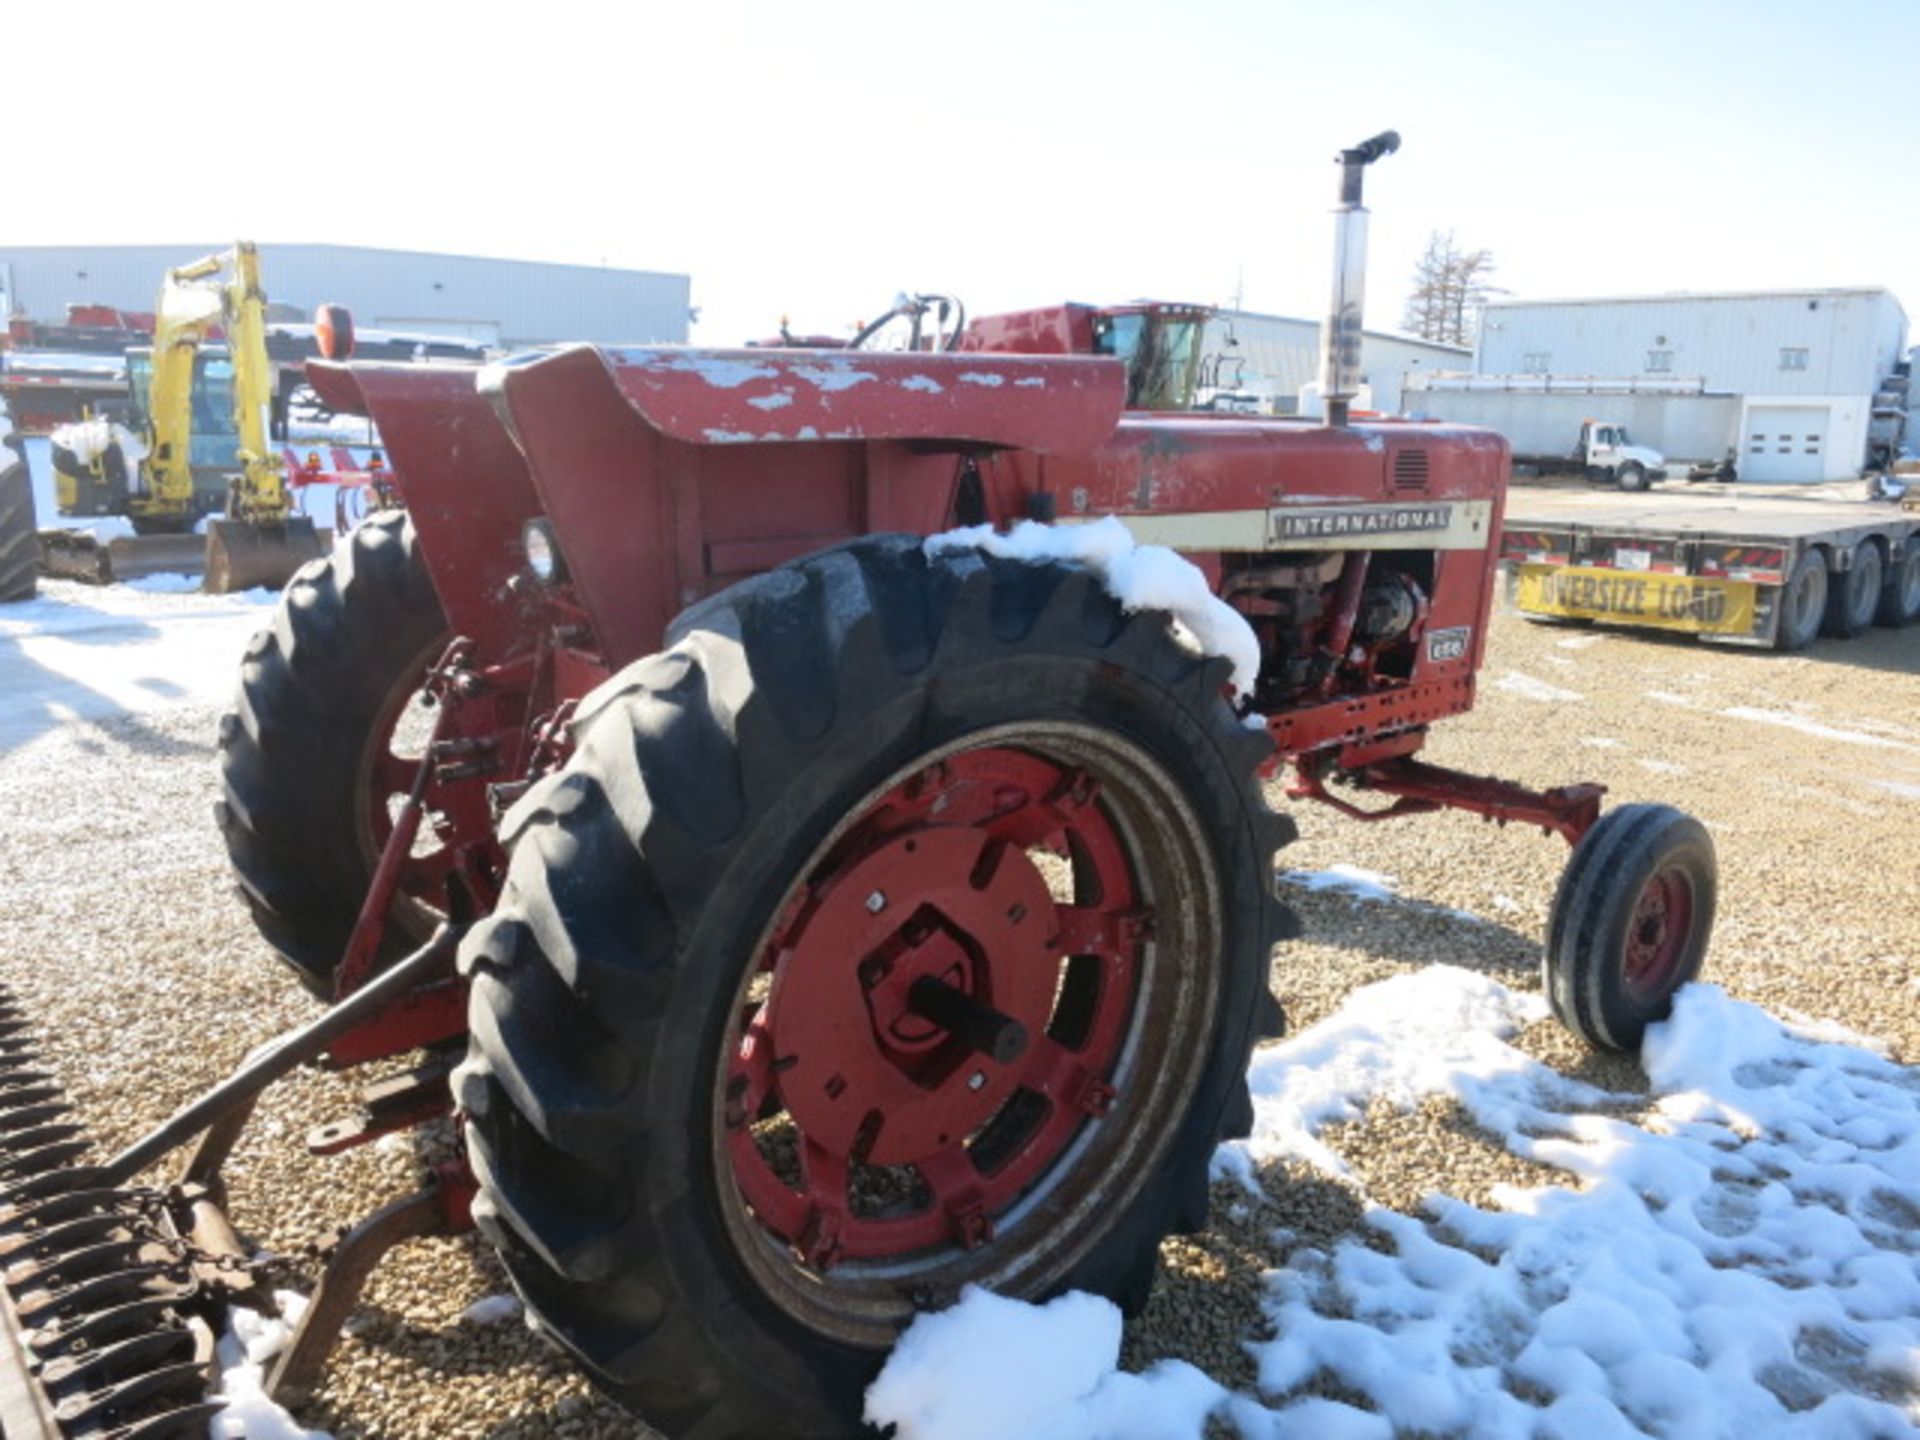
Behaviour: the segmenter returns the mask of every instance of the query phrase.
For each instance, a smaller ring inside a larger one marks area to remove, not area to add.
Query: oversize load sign
[[[1633,624],[1711,634],[1750,635],[1754,631],[1757,587],[1751,583],[1707,580],[1653,573],[1622,572],[1606,569],[1522,565],[1519,570],[1516,602],[1522,610],[1543,614],[1616,620]]]
[[[1423,504],[1415,505],[1378,505],[1275,512],[1276,539],[1285,542],[1307,542],[1440,532],[1446,532],[1452,524],[1454,507],[1450,504]]]

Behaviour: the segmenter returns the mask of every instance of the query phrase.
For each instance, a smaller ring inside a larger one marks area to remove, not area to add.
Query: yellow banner
[[[1752,583],[1703,579],[1658,573],[1524,564],[1519,567],[1516,602],[1521,610],[1548,615],[1592,618],[1700,633],[1750,635],[1754,629],[1757,587]]]

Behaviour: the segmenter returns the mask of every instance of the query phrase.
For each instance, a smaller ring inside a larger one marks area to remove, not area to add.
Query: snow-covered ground
[[[8,750],[63,722],[91,722],[183,705],[225,700],[233,689],[243,648],[250,635],[267,621],[275,592],[256,590],[228,596],[200,595],[195,579],[157,574],[123,585],[89,586],[70,581],[42,580],[39,598],[0,606],[0,744]]]
[[[1119,1316],[1106,1302],[1075,1295],[1038,1309],[975,1293],[955,1309],[915,1323],[868,1394],[869,1419],[898,1424],[898,1440],[1160,1440],[1201,1435],[1209,1417],[1244,1436],[1632,1437],[1888,1436],[1920,1433],[1920,1080],[1860,1036],[1785,1023],[1706,984],[1683,991],[1672,1020],[1651,1032],[1644,1057],[1653,1098],[1613,1096],[1554,1072],[1506,1042],[1545,1007],[1481,974],[1440,966],[1360,989],[1326,1022],[1257,1055],[1251,1075],[1258,1123],[1250,1141],[1222,1148],[1221,1168],[1250,1178],[1256,1161],[1288,1156],[1343,1177],[1347,1167],[1317,1134],[1381,1101],[1406,1109],[1433,1095],[1451,1096],[1515,1155],[1566,1171],[1566,1185],[1497,1189],[1490,1210],[1435,1193],[1420,1217],[1372,1206],[1373,1241],[1298,1252],[1265,1282],[1271,1336],[1247,1339],[1259,1369],[1259,1394],[1231,1394],[1177,1361],[1132,1376],[1118,1372]],[[1376,1409],[1292,1393],[1313,1380],[1332,1380]]]

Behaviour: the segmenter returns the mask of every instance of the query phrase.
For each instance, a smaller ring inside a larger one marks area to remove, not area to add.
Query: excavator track
[[[12,994],[0,985],[0,1440],[168,1440],[202,1436],[224,1402],[209,1398],[217,1375],[214,1326],[224,1302],[207,1276],[207,1257],[175,1229],[168,1196],[159,1191],[103,1184],[101,1167],[85,1163],[93,1148],[56,1079],[38,1063],[33,1040]]]

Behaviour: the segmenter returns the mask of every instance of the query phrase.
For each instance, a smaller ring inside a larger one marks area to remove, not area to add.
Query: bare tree
[[[1451,230],[1431,233],[1425,250],[1418,260],[1402,323],[1406,330],[1425,339],[1456,345],[1470,345],[1477,331],[1480,311],[1489,297],[1501,292],[1490,283],[1495,264],[1493,253],[1484,249],[1462,250]]]

